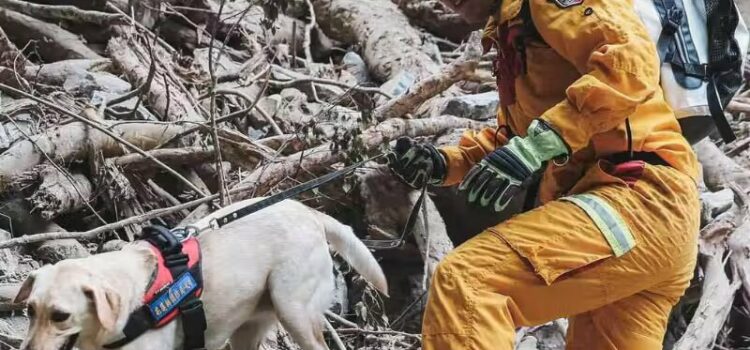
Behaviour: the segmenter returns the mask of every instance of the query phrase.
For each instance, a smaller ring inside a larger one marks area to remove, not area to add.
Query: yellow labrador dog
[[[202,298],[208,326],[205,335],[207,349],[220,349],[229,341],[233,350],[257,349],[269,329],[279,321],[304,350],[326,350],[322,332],[324,325],[323,312],[331,305],[334,286],[328,241],[334,249],[380,292],[387,294],[386,278],[374,257],[349,227],[296,201],[286,200],[218,229],[204,233],[198,238],[201,244],[204,287]],[[158,261],[145,242],[129,244],[120,251],[95,255],[87,258],[66,260],[37,270],[23,284],[16,299],[27,302],[32,319],[29,332],[21,348],[27,350],[59,350],[77,335],[77,347],[82,350],[95,350],[122,337],[122,330],[130,313],[142,305],[142,298]],[[121,349],[173,350],[182,348],[182,328],[178,319],[161,328],[149,331]],[[199,226],[258,200],[252,199],[223,208],[198,222]]]

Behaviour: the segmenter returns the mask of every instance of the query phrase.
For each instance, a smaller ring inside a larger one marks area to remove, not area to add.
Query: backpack
[[[648,31],[651,38],[656,45],[662,63],[661,72],[661,85],[664,91],[665,98],[675,112],[685,137],[692,144],[702,140],[716,129],[727,144],[736,138],[724,114],[725,108],[743,84],[743,66],[750,41],[750,35],[734,0],[633,0],[635,9]]]

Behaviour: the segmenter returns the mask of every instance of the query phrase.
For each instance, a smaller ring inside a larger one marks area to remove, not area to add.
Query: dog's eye
[[[50,318],[53,322],[63,322],[67,320],[70,316],[70,314],[68,313],[63,312],[59,311],[53,311]]]
[[[29,318],[34,318],[35,316],[35,310],[32,305],[28,305],[27,308],[27,314]]]

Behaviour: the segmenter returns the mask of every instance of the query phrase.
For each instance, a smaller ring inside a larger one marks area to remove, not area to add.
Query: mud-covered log
[[[712,255],[704,258],[703,270],[705,275],[701,301],[686,332],[675,345],[673,350],[698,350],[711,349],[731,310],[735,294],[742,284],[737,281],[733,282],[726,276],[722,257]]]
[[[466,38],[471,31],[481,29],[481,25],[473,25],[469,24],[458,15],[448,9],[437,0],[390,0],[398,5],[398,6],[409,19],[411,23],[423,28],[440,37],[443,37],[455,42],[459,42]]]
[[[111,38],[106,51],[112,58],[115,65],[124,72],[133,86],[140,86],[147,83],[151,61],[143,61],[150,56],[148,52],[137,40],[134,36],[128,35],[128,29],[117,30],[119,34]],[[151,81],[145,94],[151,109],[165,120],[172,121],[180,120],[191,121],[204,121],[205,119],[193,108],[193,104],[177,89],[166,86],[162,73],[157,73]]]
[[[363,56],[373,76],[380,81],[387,81],[403,71],[407,71],[416,81],[438,72],[439,66],[425,51],[422,39],[418,30],[410,25],[407,18],[396,6],[388,0],[314,0],[313,2],[319,25],[329,37],[350,44],[357,44],[363,47]]]
[[[24,47],[28,43],[33,41],[38,42],[34,50],[46,61],[53,62],[68,59],[76,59],[80,58],[97,59],[102,57],[84,44],[78,36],[63,29],[59,26],[36,19],[17,12],[7,10],[0,8],[0,25],[18,47]]]
[[[85,159],[91,154],[101,153],[106,157],[118,156],[123,154],[125,150],[116,140],[99,130],[92,128],[81,122],[75,122],[59,126],[48,129],[44,133],[32,136],[30,140],[24,140],[16,142],[6,151],[0,155],[0,192],[5,191],[12,181],[14,177],[32,169],[39,164],[47,160],[47,156],[53,159],[69,162],[73,160]],[[119,135],[131,143],[142,149],[150,149],[176,136],[185,130],[185,126],[148,123],[103,123],[113,132]]]
[[[88,23],[103,26],[107,26],[116,21],[124,19],[120,15],[88,10],[84,10],[78,7],[70,5],[59,5],[53,6],[37,4],[18,0],[0,0],[0,7],[40,19],[54,22],[62,20],[79,23]]]
[[[718,190],[727,186],[731,183],[736,183],[742,188],[746,190],[750,188],[750,171],[741,166],[722,152],[710,139],[706,139],[696,144],[693,148],[703,168],[703,176],[706,186],[713,191]]]
[[[27,66],[24,75],[31,82],[53,85],[61,85],[69,78],[75,75],[82,75],[88,71],[100,71],[111,72],[113,67],[110,59],[104,58],[100,59],[76,59],[66,60],[35,66]]]
[[[85,207],[86,203],[91,199],[93,191],[93,187],[91,183],[84,174],[77,172],[68,172],[54,166],[48,165],[43,165],[40,169],[36,169],[41,180],[41,183],[37,189],[27,200],[32,204],[34,210],[39,211],[41,217],[47,220],[51,220],[62,214],[70,213]]]
[[[482,36],[477,32],[473,32],[467,43],[465,52],[458,60],[446,66],[438,72],[420,81],[412,87],[404,94],[387,102],[383,105],[377,108],[374,113],[377,120],[383,120],[391,118],[400,117],[416,109],[426,101],[448,89],[454,84],[462,80],[468,79],[472,77],[479,63],[482,51],[480,41]]]
[[[187,165],[198,164],[210,161],[213,157],[214,150],[213,147],[185,147],[181,148],[173,148],[153,150],[148,152],[154,157],[170,165]],[[149,169],[153,169],[154,165],[151,160],[139,154],[130,154],[111,159],[114,164],[128,171],[135,171]]]

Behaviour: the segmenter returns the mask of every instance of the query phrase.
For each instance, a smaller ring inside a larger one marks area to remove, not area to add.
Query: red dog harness
[[[123,330],[124,338],[104,346],[109,349],[118,348],[131,342],[150,329],[157,329],[173,321],[178,315],[182,317],[184,340],[183,348],[187,350],[204,349],[204,332],[206,328],[205,315],[200,298],[203,284],[200,262],[200,249],[198,241],[193,237],[180,242],[178,238],[167,228],[155,225],[144,228],[143,239],[149,243],[151,249],[157,258],[157,267],[145,294],[143,300],[143,305],[131,313]]]

